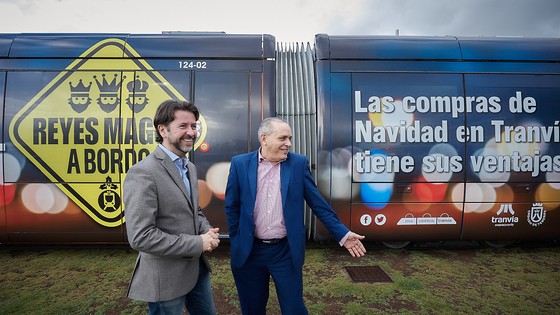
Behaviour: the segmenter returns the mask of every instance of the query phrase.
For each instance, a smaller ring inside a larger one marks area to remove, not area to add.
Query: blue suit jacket
[[[294,267],[301,268],[304,262],[306,235],[306,229],[304,219],[304,199],[310,207],[336,240],[340,240],[345,236],[349,229],[341,223],[337,215],[324,199],[317,188],[309,169],[308,160],[306,156],[289,152],[287,159],[281,165],[281,189],[283,212],[292,260]],[[236,156],[232,159],[226,188],[225,205],[231,248],[231,262],[233,267],[239,268],[243,266],[252,249],[254,238],[254,224],[253,213],[256,199],[257,181],[258,151]]]

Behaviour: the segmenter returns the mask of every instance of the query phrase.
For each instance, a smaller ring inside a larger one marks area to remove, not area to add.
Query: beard
[[[191,151],[192,151],[196,138],[192,138],[192,141],[193,145],[181,145],[181,139],[178,140],[171,143],[172,146],[178,150],[186,154],[187,153]]]

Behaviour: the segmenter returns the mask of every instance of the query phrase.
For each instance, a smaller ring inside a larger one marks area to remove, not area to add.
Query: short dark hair
[[[156,142],[161,143],[163,142],[163,139],[159,132],[158,127],[160,125],[168,126],[174,119],[174,115],[175,111],[179,110],[183,110],[188,111],[194,114],[197,121],[198,121],[200,115],[197,107],[191,102],[187,101],[175,100],[171,99],[163,102],[159,105],[154,116],[153,124],[156,130]]]

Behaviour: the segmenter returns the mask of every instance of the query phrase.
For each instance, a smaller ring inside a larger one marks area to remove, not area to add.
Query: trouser
[[[251,252],[245,264],[240,268],[231,267],[238,293],[242,312],[245,315],[261,315],[266,314],[266,307],[269,295],[269,280],[272,275],[276,290],[282,313],[286,315],[299,315],[308,314],[303,299],[303,289],[302,268],[295,269],[293,265],[288,243],[286,239],[274,244],[264,244],[259,242],[255,242]]]
[[[200,260],[199,276],[195,287],[187,294],[169,301],[149,302],[149,315],[179,315],[183,314],[183,309],[187,309],[190,315],[216,315],[216,309],[212,293],[210,281],[210,274],[205,264]]]

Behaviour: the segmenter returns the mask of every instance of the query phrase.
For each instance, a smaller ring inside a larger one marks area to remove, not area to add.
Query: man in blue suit
[[[265,314],[269,293],[269,280],[272,275],[274,281],[282,313],[291,315],[308,314],[303,299],[303,288],[302,269],[304,261],[306,237],[306,229],[304,221],[304,200],[337,241],[349,251],[353,257],[362,257],[366,251],[361,241],[365,237],[352,232],[340,222],[337,215],[320,194],[310,173],[308,160],[306,156],[288,152],[291,146],[292,134],[290,126],[284,121],[278,118],[266,118],[258,129],[258,135],[261,146],[258,151],[236,156],[232,159],[226,190],[225,205],[231,248],[231,267],[239,297],[242,313],[246,315],[256,315]]]

